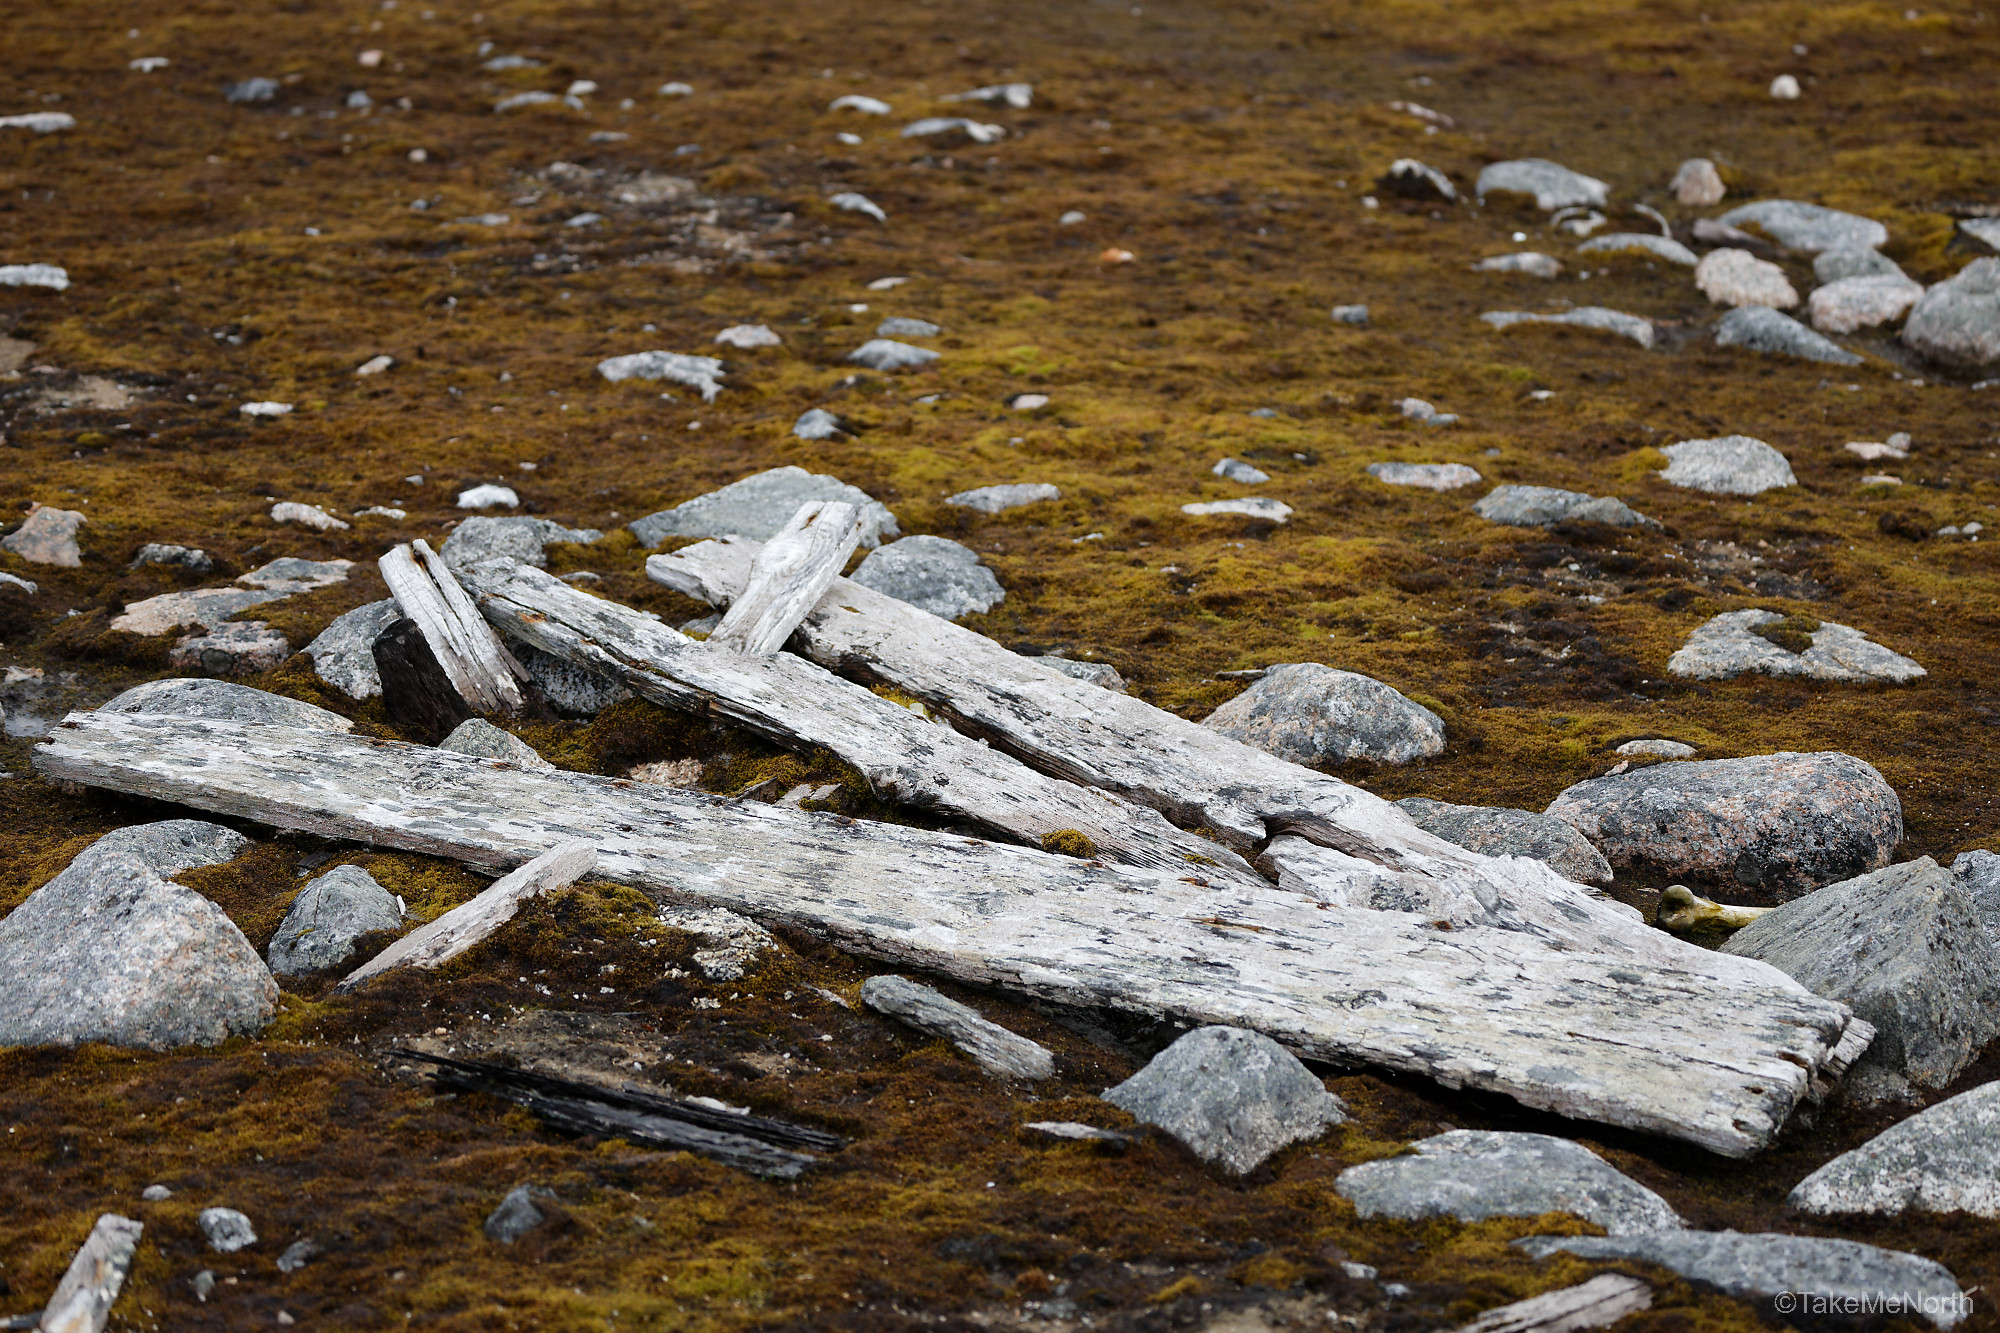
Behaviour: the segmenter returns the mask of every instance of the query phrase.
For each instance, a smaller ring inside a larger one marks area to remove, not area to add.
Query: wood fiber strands
[[[416,623],[453,686],[475,712],[511,714],[520,711],[525,702],[520,683],[527,675],[482,618],[445,563],[421,538],[413,543],[395,547],[380,558],[378,565],[403,614]]]

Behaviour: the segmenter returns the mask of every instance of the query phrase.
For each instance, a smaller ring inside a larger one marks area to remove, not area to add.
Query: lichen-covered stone
[[[544,546],[554,543],[591,543],[603,539],[603,532],[593,529],[573,529],[546,519],[527,516],[475,516],[459,522],[438,553],[453,570],[495,558],[546,569],[547,563]]]
[[[1726,226],[1757,230],[1791,249],[1813,252],[1855,248],[1878,248],[1889,240],[1886,226],[1871,219],[1810,203],[1782,199],[1757,201],[1739,206],[1722,215],[1719,221]]]
[[[1203,723],[1224,734],[1301,764],[1337,763],[1357,759],[1399,764],[1440,755],[1445,747],[1444,722],[1435,713],[1371,677],[1312,663],[1274,665],[1246,690],[1214,711]]]
[[[1741,434],[1717,438],[1689,440],[1663,447],[1661,451],[1669,460],[1669,467],[1659,474],[1667,483],[1714,494],[1754,495],[1770,489],[1797,485],[1797,479],[1784,455],[1765,442]]]
[[[760,541],[770,540],[808,501],[842,501],[856,506],[861,511],[863,547],[874,548],[885,538],[898,537],[900,530],[894,514],[866,493],[826,475],[808,473],[803,467],[785,466],[758,473],[669,509],[657,512],[628,525],[643,547],[656,547],[670,537],[717,537],[734,534]]]
[[[75,568],[81,566],[81,554],[76,535],[78,530],[87,520],[81,512],[36,504],[15,531],[0,540],[0,548],[30,562],[58,567]]]
[[[1895,1125],[1859,1147],[1836,1158],[1807,1176],[1788,1195],[1786,1203],[1799,1211],[1821,1215],[1895,1216],[1911,1210],[1932,1213],[1962,1212],[1985,1218],[2000,1218],[2000,1082],[1989,1082],[1939,1103]]]
[[[511,733],[481,718],[474,717],[462,723],[439,743],[438,748],[462,754],[504,761],[525,769],[551,770],[555,767],[525,742]]]
[[[1813,263],[1814,278],[1820,283],[1829,284],[1850,278],[1884,276],[1907,277],[1894,260],[1872,248],[1848,246],[1824,251],[1815,256]]]
[[[1253,1170],[1272,1154],[1293,1143],[1313,1139],[1346,1120],[1346,1106],[1290,1052],[1264,1034],[1220,1025],[1199,1028],[1180,1037],[1129,1079],[1103,1093],[1104,1100],[1169,1133],[1202,1159],[1240,1175]]]
[[[1851,627],[1751,608],[1717,615],[1694,630],[1685,645],[1670,657],[1667,668],[1671,675],[1697,679],[1728,679],[1747,672],[1841,683],[1879,682],[1901,684],[1926,676],[1923,666],[1876,643]],[[1782,631],[1796,621],[1801,626],[1790,635]]]
[[[98,711],[113,713],[155,713],[230,721],[267,723],[280,726],[347,733],[352,725],[348,719],[316,706],[248,686],[215,680],[165,679],[142,683],[125,691],[100,706]]]
[[[1051,654],[1038,659],[1044,664],[1066,675],[1118,693],[1126,692],[1127,683],[1117,670],[1108,663],[1074,660]]]
[[[1903,341],[1918,352],[1946,365],[1974,370],[2000,361],[2000,258],[1975,259],[1953,277],[1928,289],[1914,304],[1902,332]]]
[[[247,675],[274,669],[291,655],[290,643],[283,634],[262,621],[243,621],[220,625],[203,633],[185,636],[177,641],[168,652],[168,665],[175,670],[198,670],[209,676]]]
[[[1367,1162],[1340,1173],[1335,1189],[1354,1204],[1360,1217],[1384,1216],[1412,1219],[1449,1215],[1470,1223],[1493,1217],[1534,1217],[1549,1212],[1566,1212],[1602,1227],[1614,1236],[1678,1229],[1682,1221],[1661,1196],[1625,1176],[1581,1144],[1544,1134],[1454,1130],[1412,1144],[1415,1153]]]
[[[381,694],[381,682],[372,651],[373,642],[403,614],[394,598],[390,598],[360,606],[337,617],[304,648],[313,659],[316,673],[321,679],[359,702]]]
[[[1696,285],[1712,302],[1734,307],[1757,306],[1787,308],[1798,304],[1799,296],[1780,267],[1740,249],[1719,248],[1700,258],[1694,273]]]
[[[1482,321],[1497,329],[1507,329],[1523,325],[1548,324],[1586,328],[1613,333],[1631,340],[1650,350],[1655,344],[1656,333],[1651,320],[1603,307],[1580,307],[1556,314],[1515,311],[1492,311],[1481,314]]]
[[[1719,202],[1726,194],[1726,187],[1713,161],[1706,158],[1694,158],[1681,162],[1668,186],[1680,203],[1692,207],[1709,207]]]
[[[1493,163],[1483,168],[1476,182],[1475,192],[1482,199],[1490,194],[1509,193],[1531,196],[1538,208],[1545,212],[1576,205],[1603,207],[1608,201],[1608,187],[1605,182],[1581,174],[1552,161],[1530,158]]]
[[[1591,238],[1578,247],[1577,254],[1621,254],[1650,256],[1681,267],[1696,267],[1700,261],[1693,251],[1670,237],[1648,233],[1619,232]]]
[[[1839,365],[1860,365],[1863,359],[1777,310],[1762,305],[1750,305],[1732,310],[1719,321],[1715,336],[1716,345],[1741,347],[1753,351]]]
[[[1463,464],[1419,464],[1395,462],[1379,462],[1368,465],[1364,470],[1369,475],[1386,485],[1407,486],[1442,492],[1479,482],[1483,479],[1476,470]]]
[[[877,338],[868,341],[848,355],[848,360],[881,372],[889,372],[928,365],[940,359],[940,353],[891,339]]]
[[[1922,285],[1900,275],[1877,275],[1842,279],[1817,288],[1808,297],[1809,318],[1814,328],[1827,333],[1848,333],[1893,322],[1908,313],[1924,292]]]
[[[1232,499],[1182,504],[1181,512],[1190,516],[1203,517],[1238,515],[1279,524],[1285,523],[1294,511],[1289,505],[1267,496],[1250,496]]]
[[[1046,483],[1013,483],[982,487],[957,493],[946,498],[944,504],[956,507],[969,508],[985,514],[996,514],[1008,509],[1061,499],[1061,491],[1056,486]]]
[[[232,584],[167,593],[128,604],[109,628],[146,635],[164,634],[180,626],[197,625],[214,630],[243,610],[342,582],[348,577],[354,562],[347,560],[311,561],[285,556],[240,576]]]
[[[1984,849],[1960,854],[1952,866],[1953,873],[1967,891],[1975,910],[1992,940],[2000,946],[2000,856]]]
[[[1611,884],[1615,874],[1603,855],[1571,825],[1548,815],[1525,810],[1457,805],[1419,797],[1399,799],[1396,804],[1421,828],[1459,846],[1490,856],[1525,856],[1545,863],[1555,872],[1575,882],[1599,886]]]
[[[912,535],[870,551],[850,577],[855,582],[949,620],[987,611],[1004,599],[1005,593],[994,574],[980,562],[976,552],[948,539],[929,535]]]
[[[301,975],[343,964],[354,956],[356,940],[371,932],[399,930],[403,916],[396,899],[360,867],[345,864],[311,881],[295,898],[266,951],[271,971],[280,975]]]
[[[592,717],[613,704],[631,697],[629,687],[614,679],[538,649],[519,640],[508,640],[505,645],[527,671],[530,679],[545,701],[561,715],[576,717]]]
[[[1562,522],[1599,522],[1618,527],[1659,526],[1657,522],[1633,510],[1616,498],[1596,496],[1541,486],[1501,485],[1474,504],[1474,512],[1491,522],[1514,526],[1547,526]]]

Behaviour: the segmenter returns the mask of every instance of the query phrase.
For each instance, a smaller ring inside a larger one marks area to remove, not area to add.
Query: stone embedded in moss
[[[1103,1094],[1104,1100],[1169,1133],[1198,1156],[1238,1175],[1246,1174],[1286,1145],[1319,1137],[1327,1129],[1347,1121],[1347,1107],[1289,1051],[1267,1036],[1235,1027],[1216,1025],[1195,1029],[1176,1040],[1136,1074]]]
[[[1213,712],[1202,725],[1301,764],[1337,763],[1357,759],[1399,764],[1444,753],[1445,725],[1438,715],[1371,677],[1312,663],[1274,665],[1246,691]]]

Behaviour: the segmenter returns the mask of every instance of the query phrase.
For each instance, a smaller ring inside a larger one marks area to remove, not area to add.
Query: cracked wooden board
[[[1260,1030],[1311,1057],[1425,1074],[1448,1086],[1501,1092],[1533,1107],[1687,1140],[1728,1156],[1748,1156],[1771,1141],[1849,1024],[1846,1007],[1805,994],[1772,969],[1708,953],[1678,967],[1551,947],[1521,931],[1437,929],[1415,914],[1329,908],[1255,880],[1194,886],[1168,872],[1097,864],[957,836],[793,811],[561,771],[540,772],[403,743],[169,716],[73,713],[34,754],[44,776],[186,805],[203,811],[506,869],[573,838],[592,843],[603,875],[652,893],[686,894],[760,920],[812,930],[861,955],[1057,1001]]]

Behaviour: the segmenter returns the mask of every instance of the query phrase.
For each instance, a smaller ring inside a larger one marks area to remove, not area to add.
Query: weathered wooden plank
[[[471,899],[396,941],[341,981],[335,989],[347,992],[383,973],[404,966],[434,968],[480,943],[515,917],[521,904],[541,894],[571,884],[595,867],[597,854],[589,842],[576,839],[556,846],[500,879]]]
[[[789,653],[758,657],[715,651],[619,603],[591,596],[531,567],[489,562],[465,572],[486,617],[516,639],[623,682],[637,694],[668,707],[722,716],[795,748],[822,746],[859,771],[882,797],[948,815],[1038,846],[1051,833],[1072,829],[1087,835],[1102,857],[1130,864],[1254,879],[1257,873],[1231,851],[1175,827],[1151,809],[1048,776]]]
[[[1606,1327],[1630,1314],[1647,1309],[1652,1305],[1651,1287],[1644,1280],[1621,1274],[1603,1274],[1579,1285],[1554,1291],[1491,1310],[1472,1323],[1462,1327],[1457,1333],[1577,1333],[1581,1330]]]
[[[57,726],[33,757],[43,775],[276,825],[504,869],[573,838],[597,848],[599,874],[659,895],[685,894],[768,923],[812,930],[861,955],[1057,1001],[1260,1030],[1309,1057],[1423,1073],[1445,1084],[1490,1090],[1551,1111],[1682,1138],[1728,1155],[1748,1155],[1770,1142],[1849,1023],[1849,1011],[1753,961],[1690,949],[1670,962],[1557,948],[1527,933],[1478,927],[1440,931],[1418,913],[1330,908],[1252,877],[1193,885],[1171,872],[1087,862],[984,841],[559,771],[542,772],[397,742],[166,715],[74,713]]]
[[[110,1312],[133,1265],[143,1227],[142,1223],[111,1212],[101,1215],[42,1312],[39,1325],[43,1333],[99,1333],[106,1326]]]
[[[395,547],[381,557],[377,564],[405,616],[415,622],[453,685],[471,708],[480,713],[515,713],[526,703],[519,684],[527,675],[482,618],[445,563],[421,538],[413,543]]]
[[[731,606],[708,639],[708,643],[758,657],[777,652],[841,571],[860,541],[860,515],[856,506],[838,501],[805,503],[776,535],[763,545],[754,560],[746,590]]]

